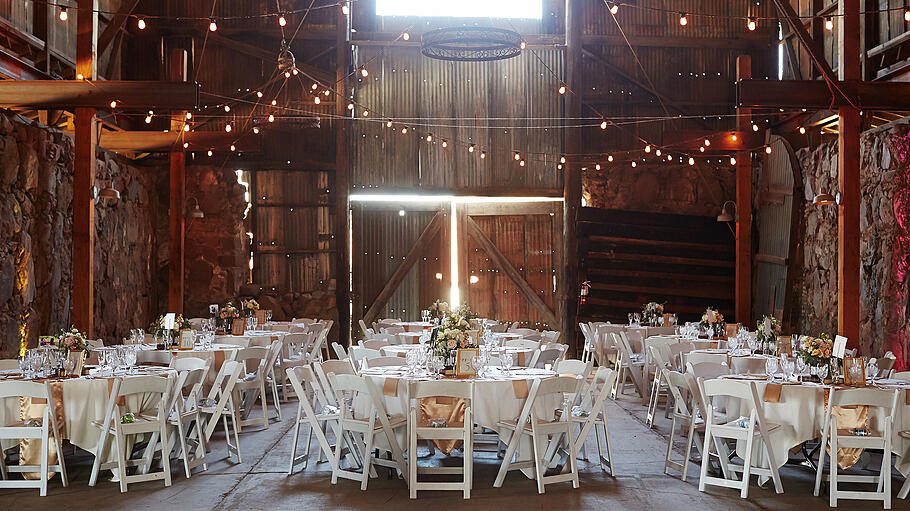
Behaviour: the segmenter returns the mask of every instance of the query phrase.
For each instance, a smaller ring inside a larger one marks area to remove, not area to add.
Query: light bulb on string
[[[321,99],[317,96],[315,96],[314,99],[314,104],[318,104],[317,105],[321,103]]]
[[[566,85],[561,83],[558,89],[558,93],[561,95],[565,95],[567,90]]]
[[[280,27],[282,27],[286,26],[287,22],[286,18],[285,18],[284,14],[280,14],[278,18],[278,23]]]
[[[116,100],[112,100],[110,103],[110,108],[114,109],[117,108],[118,104]]]
[[[323,91],[323,93],[325,96],[329,96],[330,95],[330,91],[327,89]]]
[[[284,75],[286,79],[287,78],[290,78],[291,74],[289,71],[285,71]]]
[[[904,12],[904,19],[906,22],[910,22],[910,9],[905,9]]]
[[[142,18],[138,18],[137,23],[137,28],[141,30],[144,30],[146,27],[146,23],[144,19]]]
[[[67,21],[68,19],[68,14],[67,9],[66,7],[62,7],[60,8],[59,17],[60,21]]]
[[[369,76],[369,72],[366,68],[365,66],[362,66],[360,70],[360,73],[363,78],[365,78]]]
[[[389,128],[391,128],[393,124],[394,123],[390,120],[389,119],[386,123],[386,127]]]
[[[699,149],[699,151],[703,153],[704,151],[705,153],[705,147],[703,146],[702,145]]]
[[[270,103],[272,107],[277,105],[277,99],[273,99],[273,101],[272,99]]]
[[[753,17],[749,17],[747,23],[747,29],[750,31],[755,31],[757,27],[757,18]]]
[[[432,133],[428,133],[425,138],[427,142],[432,142],[433,138],[433,137]]]
[[[256,94],[257,98],[261,98],[263,97],[263,93],[261,91],[257,91]]]
[[[362,116],[364,117],[368,117],[370,113],[369,110],[365,109],[364,111],[363,109]]]
[[[563,164],[558,164],[557,166],[557,170],[562,170],[563,168]]]
[[[605,120],[601,122],[600,127],[603,131],[604,130],[607,128],[607,120],[606,122]]]
[[[183,144],[183,148],[186,149],[187,149],[189,145],[188,142],[184,142]]]
[[[730,135],[733,142],[737,141],[738,138],[736,134],[734,133]]]
[[[468,148],[468,152],[470,153],[474,153],[475,149],[475,144],[470,144]]]
[[[799,130],[800,134],[805,134],[806,132],[806,128],[802,126],[800,126]]]
[[[562,164],[565,164],[566,162],[566,158],[563,154],[560,158],[559,162]]]
[[[737,162],[736,161],[735,157],[730,157],[730,161],[729,159],[731,165],[736,165]]]
[[[353,102],[349,102],[347,105],[347,109],[353,111],[355,106]]]
[[[152,121],[152,116],[150,112],[145,118],[145,122],[146,124],[150,124]]]
[[[632,161],[631,163],[631,167],[635,168],[636,166],[637,168],[637,164],[636,161]]]
[[[230,122],[226,124],[224,130],[226,131],[224,132],[230,133],[232,130],[232,126]]]
[[[526,41],[521,41],[519,46],[521,50],[522,50],[526,49],[527,45]]]
[[[834,26],[833,22],[833,18],[830,16],[826,16],[824,19],[824,23],[825,29],[829,31],[833,30],[833,26]]]
[[[526,163],[524,159],[520,160],[519,164],[521,167],[525,167]]]
[[[271,123],[275,121],[275,117],[273,113],[272,115],[271,112],[268,116],[267,120]]]
[[[77,73],[76,78],[76,79],[81,81],[84,80],[84,75],[81,73]]]
[[[711,144],[710,140],[706,138],[703,143],[704,146],[707,147],[711,145]]]
[[[758,125],[753,123],[752,126],[753,131],[757,132],[759,129]]]
[[[618,12],[619,8],[619,4],[617,3],[613,3],[609,8],[610,13],[614,15],[616,15]]]
[[[650,144],[649,144],[645,146],[644,151],[646,153],[650,153],[652,149]]]
[[[608,155],[607,160],[609,162],[613,162],[614,160],[614,159],[613,155]]]
[[[260,131],[258,127],[253,127],[253,129],[252,130],[254,134],[258,134],[259,132]]]
[[[688,16],[686,12],[681,12],[680,15],[679,20],[679,25],[684,26],[688,25]]]
[[[209,31],[214,32],[218,29],[216,21],[214,18],[210,18],[209,29]]]
[[[311,90],[317,90],[318,88],[318,84],[314,82],[311,86]]]
[[[768,154],[772,154],[772,147],[769,145],[765,147],[765,153]]]
[[[595,170],[599,171],[600,169],[601,171],[601,165],[599,163],[595,163]]]
[[[341,11],[343,15],[348,15],[349,13],[349,8],[347,4],[345,3],[341,5]]]
[[[230,112],[231,109],[229,105],[224,105],[224,111],[226,112]]]
[[[695,164],[695,161],[693,157],[689,157],[688,162],[689,165],[691,166]]]
[[[409,32],[406,31],[401,34],[401,38],[405,41],[407,41],[410,39],[410,35]]]
[[[234,152],[235,150],[236,152],[236,146],[233,144],[231,144],[230,147],[230,151]]]
[[[210,148],[207,152],[207,156],[211,157],[212,155],[213,157],[213,150],[211,149]]]
[[[408,127],[404,126],[406,127],[402,127],[401,132],[402,134],[406,134],[408,131]]]
[[[672,162],[673,158],[672,159],[672,155],[668,154],[667,156],[667,160],[668,162]]]
[[[520,153],[517,151],[515,151],[513,156],[514,160],[518,161],[519,160],[521,159]]]
[[[480,153],[480,157],[481,159],[485,159],[486,157],[486,153],[485,151],[481,151]],[[522,161],[523,163],[523,160]],[[523,164],[522,165],[523,167]]]
[[[656,156],[660,157],[662,155],[662,151],[660,149],[656,149],[655,154]]]
[[[448,143],[447,140],[443,139],[441,145],[443,148],[447,148],[448,147]]]
[[[292,68],[292,70],[291,71],[294,76],[298,75],[299,72],[297,68]]]
[[[184,132],[189,132],[190,130],[190,125],[189,123],[185,123],[183,129]]]

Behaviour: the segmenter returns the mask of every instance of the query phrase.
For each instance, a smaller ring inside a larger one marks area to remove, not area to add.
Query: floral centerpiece
[[[233,320],[240,317],[240,313],[236,307],[230,302],[228,302],[220,308],[217,321],[218,329],[222,331],[229,331]]]
[[[822,332],[818,337],[804,336],[800,339],[799,353],[809,366],[820,366],[829,364],[833,350],[833,341],[828,334]]]
[[[781,332],[781,326],[776,317],[765,315],[756,325],[756,330],[757,338],[761,346],[776,345],[777,339]]]
[[[89,350],[87,339],[84,334],[80,332],[74,327],[67,331],[63,330],[55,339],[54,344],[58,352],[65,357],[71,352],[88,352]]]
[[[431,315],[431,317],[440,321],[444,319],[446,315],[451,313],[448,303],[440,300],[436,300],[428,309]]]
[[[723,315],[712,307],[708,307],[703,315],[699,324],[708,334],[709,337],[720,337],[724,335],[725,331],[725,324]]]
[[[443,358],[447,366],[453,365],[457,349],[472,347],[472,339],[468,333],[470,326],[469,319],[457,312],[465,312],[470,313],[470,309],[466,306],[462,306],[454,313],[450,311],[445,313],[441,319],[440,326],[436,328],[434,335],[427,344],[428,349],[432,355]],[[433,305],[441,303],[447,306],[444,302],[437,302]]]
[[[643,305],[642,312],[642,321],[651,325],[656,325],[659,323],[659,319],[664,315],[664,305],[653,301]]]
[[[260,309],[260,306],[256,300],[252,298],[248,300],[242,300],[242,306],[243,312],[245,316],[253,316],[256,311]]]
[[[172,339],[177,337],[179,330],[186,329],[192,329],[191,323],[180,314],[175,316],[174,324],[172,329],[165,329],[165,321],[166,315],[162,315],[152,322],[149,328],[149,333],[154,336],[165,335]]]

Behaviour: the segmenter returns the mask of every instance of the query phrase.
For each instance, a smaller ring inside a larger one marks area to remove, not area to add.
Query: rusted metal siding
[[[438,61],[424,57],[414,47],[359,47],[355,53],[357,66],[368,63],[370,76],[354,86],[356,101],[371,110],[371,118],[354,122],[352,128],[352,181],[356,186],[386,189],[474,190],[555,190],[561,183],[555,162],[562,149],[562,132],[558,118],[562,116],[562,99],[557,93],[564,59],[558,50],[537,51],[538,58],[528,51],[515,59],[486,63],[459,63]],[[552,127],[547,130],[527,130],[530,121],[509,120],[516,117],[557,118],[533,122]],[[522,168],[512,159],[513,151],[520,151],[528,163]],[[387,118],[398,122],[392,130],[384,125]],[[472,142],[478,149],[472,154],[466,150]],[[424,137],[431,132],[435,140],[428,143]],[[409,127],[408,134],[401,134],[401,126]],[[442,148],[442,140],[448,140],[449,148]],[[486,159],[480,159],[480,150],[486,151]],[[488,121],[483,118],[502,118],[497,121]]]

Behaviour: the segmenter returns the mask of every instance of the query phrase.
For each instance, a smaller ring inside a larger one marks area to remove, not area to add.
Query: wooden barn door
[[[354,202],[352,209],[352,253],[353,338],[360,338],[363,334],[357,321],[363,319],[368,326],[378,319],[392,317],[407,320],[419,320],[421,311],[438,299],[448,299],[450,286],[450,254],[448,241],[450,220],[450,203],[394,203]]]
[[[461,297],[479,316],[508,321],[520,321],[524,327],[560,330],[556,293],[560,255],[562,224],[562,202],[529,202],[525,203],[471,203],[458,205],[459,228],[460,280]]]

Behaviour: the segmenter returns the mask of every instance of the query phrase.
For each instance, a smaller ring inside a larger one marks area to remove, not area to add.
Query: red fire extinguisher
[[[587,296],[588,296],[591,285],[590,281],[587,280],[581,283],[580,296],[580,305],[586,304],[587,300]]]

